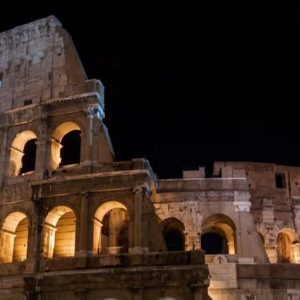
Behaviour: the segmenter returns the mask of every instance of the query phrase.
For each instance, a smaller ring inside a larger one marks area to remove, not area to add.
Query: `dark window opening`
[[[220,234],[212,232],[204,233],[201,237],[201,247],[205,252],[207,254],[227,254],[228,252],[227,242],[226,241]]]
[[[180,229],[177,228],[172,226],[167,226],[167,227],[164,232],[164,236],[168,252],[169,251],[184,251],[184,244],[185,244],[184,240],[184,236]]]
[[[24,100],[24,106],[32,104],[32,100],[30,99],[26,99],[28,100]]]
[[[22,158],[22,167],[20,171],[20,175],[21,174],[33,171],[35,170],[36,151],[36,139],[31,139],[33,140],[29,140],[25,145],[23,151],[24,154]]]
[[[276,172],[275,177],[276,188],[286,188],[286,181],[285,174],[283,173],[277,173]]]
[[[80,130],[73,130],[68,133],[62,138],[61,143],[62,147],[61,152],[61,161],[60,166],[63,166],[72,164],[76,164],[80,163],[80,147],[81,143]]]
[[[0,73],[0,90],[2,88],[3,84],[3,75],[4,74]]]

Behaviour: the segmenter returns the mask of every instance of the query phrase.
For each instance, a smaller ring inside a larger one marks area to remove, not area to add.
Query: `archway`
[[[22,167],[20,171],[20,175],[21,174],[29,172],[34,171],[35,167],[36,149],[36,139],[31,139],[33,140],[30,140],[25,144],[24,149],[23,151],[24,155],[22,158]]]
[[[208,217],[204,220],[202,224],[201,241],[201,248],[206,251],[206,254],[236,254],[235,237],[235,226],[232,220],[228,217],[224,215],[220,214],[216,214]]]
[[[49,258],[56,257],[61,257],[74,256],[75,254],[76,223],[76,217],[74,211],[70,208],[66,206],[57,206],[50,211],[47,216],[44,223],[43,244],[43,252],[44,256]]]
[[[111,253],[109,254],[123,253],[128,251],[128,240],[129,242],[128,231],[129,221],[127,209],[123,204],[117,201],[108,201],[99,207],[96,212],[94,218],[93,248],[93,254],[98,255],[101,253]]]
[[[297,234],[291,229],[286,228],[280,231],[277,237],[277,262],[282,263],[295,263],[299,261],[299,243]]]
[[[28,240],[29,220],[25,214],[21,212],[13,212],[6,217],[4,221],[1,229],[0,256],[1,262],[7,263],[14,262],[20,262],[26,260],[27,256]]]
[[[80,164],[81,135],[81,129],[76,123],[72,122],[64,122],[57,127],[54,132],[52,136],[51,151],[51,165],[52,169],[56,169],[62,166],[70,165],[75,164]]]
[[[175,218],[170,218],[163,221],[164,227],[163,233],[166,245],[168,251],[185,251],[185,247],[184,226],[182,222]]]
[[[37,137],[34,132],[30,131],[24,131],[18,134],[17,134],[15,138],[12,143],[10,150],[9,175],[12,176],[17,176],[23,173],[28,173],[26,172],[34,171],[35,167],[36,151],[36,141]]]
[[[225,238],[222,234],[223,233],[215,232],[207,232],[202,235],[201,236],[201,247],[205,252],[207,254],[226,254],[228,253],[228,249],[227,242]]]

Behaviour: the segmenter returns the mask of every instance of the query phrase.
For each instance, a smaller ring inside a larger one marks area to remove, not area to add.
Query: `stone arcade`
[[[257,163],[215,163],[213,177],[205,178],[203,168],[196,171],[185,171],[182,179],[157,180],[147,160],[139,159],[116,163],[107,129],[104,123],[104,88],[100,81],[87,78],[70,37],[54,16],[46,18],[0,33],[0,259],[0,300],[30,299],[51,300],[65,299],[134,300],[277,299],[300,299],[300,249],[299,245],[300,223],[300,168]]]

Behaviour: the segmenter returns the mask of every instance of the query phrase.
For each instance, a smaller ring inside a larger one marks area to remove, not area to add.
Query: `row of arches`
[[[235,226],[233,222],[229,217],[220,214],[216,214],[207,218],[207,219],[203,221],[201,230],[200,241],[201,248],[208,254],[236,254],[235,239]],[[184,224],[176,218],[171,218],[164,220],[164,229],[163,233],[168,251],[184,251],[185,247],[185,231]]]
[[[128,233],[129,220],[127,208],[121,203],[117,201],[108,201],[100,206],[96,211],[94,216],[93,241],[93,254],[98,255],[101,253],[110,253],[110,254],[127,252],[128,248],[129,232]],[[51,209],[46,216],[43,223],[42,241],[42,253],[44,258],[63,257],[74,256],[75,252],[77,223],[77,217],[74,211],[68,206],[60,205]],[[9,214],[2,223],[0,239],[0,262],[8,263],[15,262],[20,262],[26,260],[29,241],[30,223],[29,217],[23,212],[17,211]]]
[[[93,242],[92,249],[94,255],[124,253],[128,252],[129,244],[129,214],[126,206],[118,201],[107,201],[98,207],[95,212],[93,220]],[[75,256],[76,244],[77,216],[71,207],[63,205],[59,205],[51,209],[44,218],[41,240],[42,246],[42,255],[47,258]],[[0,243],[0,261],[6,263],[23,261],[27,259],[28,246],[29,242],[31,223],[30,218],[23,212],[17,211],[9,214],[4,220],[1,226]],[[213,215],[204,220],[201,228],[200,243],[202,249],[208,254],[236,254],[236,246],[235,227],[233,221],[225,215]],[[175,218],[170,218],[163,221],[163,234],[165,241],[166,247],[168,251],[184,251],[186,247],[185,232],[184,224],[179,220]],[[281,262],[294,263],[298,261],[295,255],[300,254],[296,251],[299,244],[298,237],[294,231],[290,229],[284,229],[278,233],[277,240],[277,262]]]
[[[201,230],[200,241],[201,249],[205,251],[206,254],[237,254],[236,244],[235,223],[228,217],[221,214],[215,214],[203,220]],[[265,240],[262,234],[260,234],[262,241],[265,246],[267,255],[269,256],[271,262],[284,263],[300,263],[300,250],[299,237],[293,229],[287,228],[283,228],[278,232],[275,244],[270,247],[265,244]],[[185,229],[183,223],[174,218],[170,218],[164,221],[164,231],[163,231],[168,251],[183,251],[185,248]]]
[[[101,205],[95,212],[93,222],[93,255],[124,253],[128,252],[129,242],[129,217],[127,209],[125,205],[117,201],[108,201]],[[43,256],[48,258],[74,256],[75,254],[77,217],[73,210],[68,206],[60,205],[51,209],[46,216],[43,223],[42,241],[42,250]],[[27,258],[28,241],[30,228],[30,222],[29,217],[22,212],[13,212],[5,218],[1,228],[1,247],[0,260],[5,263],[23,261]],[[201,239],[201,245],[207,254],[228,253],[233,254],[234,250],[233,232],[234,228],[228,225],[230,218],[226,219],[225,216],[211,216],[203,225]],[[177,218],[168,218],[163,223],[163,234],[166,246],[168,251],[185,251],[185,244],[184,225]]]
[[[80,163],[81,135],[81,130],[78,124],[71,122],[64,122],[57,127],[54,131],[51,138],[51,166],[53,170],[63,166]],[[17,134],[12,141],[10,149],[9,172],[9,176],[18,176],[25,173],[32,172],[35,170],[37,147],[36,143],[37,141],[37,134],[30,130],[26,130]]]

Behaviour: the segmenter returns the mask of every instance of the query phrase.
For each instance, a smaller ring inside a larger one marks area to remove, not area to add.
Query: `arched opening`
[[[63,166],[72,164],[76,164],[80,163],[80,149],[81,143],[80,130],[72,130],[63,137],[61,141],[62,148],[61,149],[61,161],[60,166]]]
[[[299,243],[297,234],[292,230],[290,229],[284,229],[279,232],[279,233],[277,237],[277,262],[282,263],[294,263],[299,262]]]
[[[108,201],[99,207],[95,213],[94,222],[93,249],[94,254],[98,255],[101,253],[108,253],[113,254],[120,253],[124,253],[128,251],[129,232],[128,231],[129,221],[127,209],[122,203],[115,201]]]
[[[227,254],[228,252],[228,248],[226,240],[220,233],[214,232],[206,232],[208,233],[204,233],[201,237],[201,247],[205,252],[207,254]]]
[[[51,150],[51,160],[50,165],[52,169],[56,169],[63,166],[71,165],[80,163],[81,136],[81,132],[80,128],[76,123],[72,122],[64,122],[57,127],[54,132],[52,137]]]
[[[201,248],[206,251],[206,254],[236,254],[235,237],[235,226],[232,220],[228,217],[224,215],[220,214],[216,214],[209,217],[204,220],[202,224],[201,241]]]
[[[9,215],[6,218],[1,229],[1,233],[0,254],[1,262],[7,263],[14,262],[20,262],[26,260],[27,256],[28,241],[28,237],[29,221],[25,214],[20,212],[14,212]]]
[[[44,223],[43,244],[43,252],[44,256],[49,258],[56,257],[60,257],[75,256],[75,248],[76,226],[76,218],[75,214],[72,209],[66,206],[57,206],[50,211],[47,216]]]
[[[163,233],[166,245],[168,251],[184,251],[185,249],[184,227],[184,226],[181,221],[175,218],[169,218],[171,219],[164,220],[164,229]]]
[[[36,139],[31,139],[33,140],[30,140],[25,144],[24,149],[23,151],[24,155],[22,159],[22,167],[20,171],[20,175],[21,174],[29,172],[34,171],[35,167],[36,149]]]
[[[10,150],[9,175],[12,176],[17,176],[21,174],[29,172],[34,171],[35,167],[36,153],[36,134],[31,131],[24,131],[21,133],[17,134],[11,146]]]

